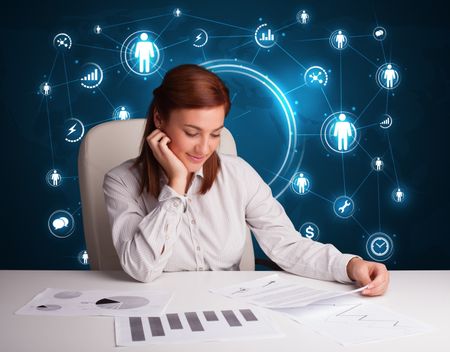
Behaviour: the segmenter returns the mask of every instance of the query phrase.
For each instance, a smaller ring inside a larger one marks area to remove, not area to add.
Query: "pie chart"
[[[82,293],[77,291],[61,291],[63,292],[59,292],[54,295],[55,298],[65,299],[69,299],[78,297],[82,295]]]
[[[102,298],[95,303],[97,307],[105,309],[132,309],[141,307],[146,305],[150,303],[149,300],[143,297],[135,296],[114,296],[112,297]]]
[[[62,308],[61,306],[52,304],[47,304],[49,305],[40,305],[36,307],[37,310],[44,311],[53,311],[58,310]]]

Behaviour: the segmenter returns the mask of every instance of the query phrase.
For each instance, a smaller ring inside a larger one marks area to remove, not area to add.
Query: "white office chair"
[[[121,269],[120,261],[113,245],[110,225],[104,199],[103,188],[104,175],[111,169],[126,160],[136,157],[139,153],[141,141],[145,125],[145,119],[130,119],[132,120],[106,122],[92,128],[85,136],[81,144],[78,157],[78,165],[84,232],[89,258],[89,262],[91,270],[117,270]],[[255,270],[255,261],[250,231],[248,228],[244,253],[240,265],[240,270]],[[236,155],[236,147],[233,137],[227,129],[223,128],[219,150],[221,153]]]

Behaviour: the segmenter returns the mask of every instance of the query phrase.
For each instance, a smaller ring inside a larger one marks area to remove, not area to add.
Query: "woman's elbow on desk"
[[[141,261],[137,261],[132,258],[128,252],[128,254],[124,253],[120,258],[120,262],[123,269],[128,275],[136,280],[141,282],[146,283],[150,282],[154,280],[162,274],[162,270],[154,265],[154,263],[152,263]]]

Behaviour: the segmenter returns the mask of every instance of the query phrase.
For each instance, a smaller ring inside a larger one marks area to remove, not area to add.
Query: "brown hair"
[[[157,110],[162,120],[168,120],[172,111],[178,109],[210,108],[224,105],[225,117],[228,113],[231,106],[228,89],[218,76],[205,68],[192,64],[185,64],[175,67],[167,72],[160,86],[153,90],[153,97],[146,116],[146,124],[141,144],[141,151],[134,163],[133,167],[140,167],[141,181],[140,193],[147,191],[157,199],[161,190],[160,179],[162,170],[146,140],[147,136],[156,129],[154,122],[154,115]],[[220,159],[215,151],[203,165],[204,178],[199,193],[204,194],[211,188],[220,168]]]

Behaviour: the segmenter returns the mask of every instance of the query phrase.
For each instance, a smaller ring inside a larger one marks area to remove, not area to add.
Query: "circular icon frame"
[[[103,71],[99,65],[95,63],[91,62],[84,64],[82,71],[86,73],[83,77],[80,78],[80,83],[83,88],[89,89],[93,89],[97,87],[102,83],[103,79]],[[89,81],[92,81],[92,83],[85,83]]]
[[[303,171],[299,171],[294,174],[291,178],[290,183],[291,189],[297,194],[301,196],[303,196],[309,193],[311,188],[311,179],[309,175],[305,172]],[[297,191],[296,180],[302,176],[305,180],[306,184],[303,185],[304,189],[304,192],[300,192],[298,189]]]
[[[343,219],[347,219],[353,216],[353,215],[355,211],[355,205],[354,201],[349,197],[344,195],[339,197],[334,201],[333,206],[333,210],[336,216]],[[350,207],[350,209],[348,213],[344,213],[346,209],[346,208]],[[344,200],[344,203],[342,203],[342,200]]]
[[[72,46],[72,40],[70,36],[66,33],[61,32],[55,35],[53,39],[53,45],[58,51],[65,52],[70,50]]]
[[[63,179],[61,172],[57,169],[52,169],[48,171],[45,178],[48,185],[54,188],[61,186]],[[60,176],[59,181],[53,179],[53,175],[55,174],[59,175]],[[58,183],[56,184],[55,185],[55,180]],[[56,170],[56,173],[55,172]]]
[[[254,34],[254,38],[257,45],[261,47],[261,48],[268,49],[272,47],[276,44],[275,34],[273,33],[271,33],[271,29],[269,27],[267,35],[270,37],[273,36],[273,39],[272,39],[270,44],[267,44],[261,43],[261,40],[267,40],[263,38],[258,38],[258,34],[266,27],[268,27],[268,25],[269,24],[265,23],[257,27]],[[263,37],[265,36],[263,32]]]
[[[311,18],[311,17],[307,10],[303,9],[299,11],[298,11],[296,15],[296,19],[298,23],[302,25],[306,25],[310,22]],[[304,13],[306,15],[304,21],[302,17]]]
[[[376,172],[382,172],[384,168],[384,164],[385,166],[383,159],[380,157],[376,157],[372,159],[371,164],[372,169]],[[379,159],[381,165],[378,167],[377,163]]]
[[[374,39],[378,41],[382,41],[386,38],[387,34],[386,30],[385,28],[381,26],[376,26],[373,31],[373,35]]]
[[[304,76],[304,81],[307,86],[311,87],[326,86],[328,82],[328,75],[326,71],[323,67],[317,66],[311,66],[305,71]],[[318,74],[314,75],[314,71],[318,72]],[[324,76],[320,79],[319,76]]]
[[[405,203],[406,197],[406,195],[404,191],[400,187],[396,187],[391,193],[391,197],[394,202],[398,204],[402,204]],[[401,192],[401,195],[397,195],[398,192]]]
[[[392,90],[398,87],[401,81],[400,69],[399,66],[394,63],[385,63],[378,68],[376,74],[376,80],[379,87],[388,90]],[[384,77],[386,73],[389,70],[393,71],[393,75],[397,75],[397,78],[392,78],[392,82],[388,81],[388,79]],[[383,81],[386,80],[386,82]]]
[[[339,29],[337,30],[336,30],[330,35],[329,39],[329,43],[334,49],[339,50],[343,50],[347,48],[349,42],[348,35],[345,30]],[[342,34],[344,41],[342,44],[340,44],[338,39],[337,39]]]
[[[44,82],[39,86],[39,90],[42,95],[46,96],[50,96],[52,91],[52,86],[48,83],[50,82]]]
[[[87,250],[83,250],[79,252],[77,257],[80,264],[85,266],[89,265],[89,254],[88,256]],[[83,256],[86,251],[87,259],[86,257],[87,262],[85,264],[84,261]]]
[[[65,121],[64,125],[67,126],[72,125],[71,127],[64,129],[71,133],[66,134],[65,141],[71,143],[75,143],[79,141],[83,138],[85,131],[84,125],[79,119],[75,118],[69,118],[69,119]],[[77,131],[74,128],[78,123],[81,128],[81,132],[78,133],[72,137],[68,138],[70,137],[68,136]],[[75,124],[72,123],[75,122]]]
[[[72,214],[65,210],[56,210],[49,216],[48,223],[48,227],[51,234],[56,237],[61,239],[66,238],[73,234],[75,227],[75,222]],[[59,225],[62,221],[62,226],[58,228],[54,226],[54,222],[60,220]],[[67,227],[63,234],[57,231],[63,227]],[[57,218],[53,218],[57,215],[60,216]],[[52,226],[55,227],[55,229],[52,229]]]
[[[310,239],[316,241],[319,239],[320,235],[320,230],[318,226],[315,223],[311,222],[306,222],[299,228],[299,232],[302,237]],[[310,226],[314,230],[314,234],[312,236],[308,236],[308,230]]]
[[[114,120],[118,120],[120,121],[127,120],[131,119],[131,115],[125,106],[120,106],[116,108],[115,108],[113,112],[112,117]],[[125,117],[122,116],[122,111],[126,112],[125,113]]]
[[[320,135],[322,143],[326,149],[340,154],[352,152],[359,144],[360,135],[358,132],[354,123],[358,118],[353,114],[348,112],[343,111],[341,112],[336,112],[330,115],[323,123],[321,127]],[[341,121],[350,123],[350,126],[341,124],[339,128],[344,128],[349,127],[353,137],[349,143],[347,139],[349,133],[345,133],[345,136],[342,136],[343,132],[339,131],[337,137],[335,135],[337,127],[337,123],[340,123],[340,117],[341,114],[345,115],[345,121]],[[336,147],[334,144],[336,142],[329,138],[336,138],[338,139]],[[350,122],[346,119],[350,118]]]
[[[383,129],[388,129],[392,126],[393,122],[393,118],[388,114],[384,114],[382,115],[382,119],[379,123],[379,127]]]
[[[366,242],[366,251],[369,256],[372,260],[379,261],[379,262],[388,260],[393,255],[394,249],[394,244],[392,238],[386,234],[382,232],[377,232],[371,235],[370,235]]]
[[[207,32],[204,29],[200,28],[196,28],[193,32],[193,38],[194,36],[192,45],[197,48],[200,48],[206,45],[208,41],[209,37]],[[197,41],[201,39],[201,35],[203,34],[204,35],[204,39],[198,45]],[[197,35],[194,34],[197,33]]]
[[[159,50],[160,46],[156,39],[160,37],[156,33],[146,30],[141,30],[133,33],[126,38],[122,45],[120,52],[120,57],[122,65],[127,72],[131,72],[139,76],[146,77],[156,73],[162,65],[164,55],[162,50]],[[148,60],[137,60],[135,50],[139,41],[147,41],[148,38],[156,60],[152,63],[151,56],[145,66],[145,71],[143,62]],[[135,61],[143,61],[139,63],[139,70],[136,70],[136,63],[132,65],[130,63]],[[147,35],[146,40],[140,39],[143,34]]]

